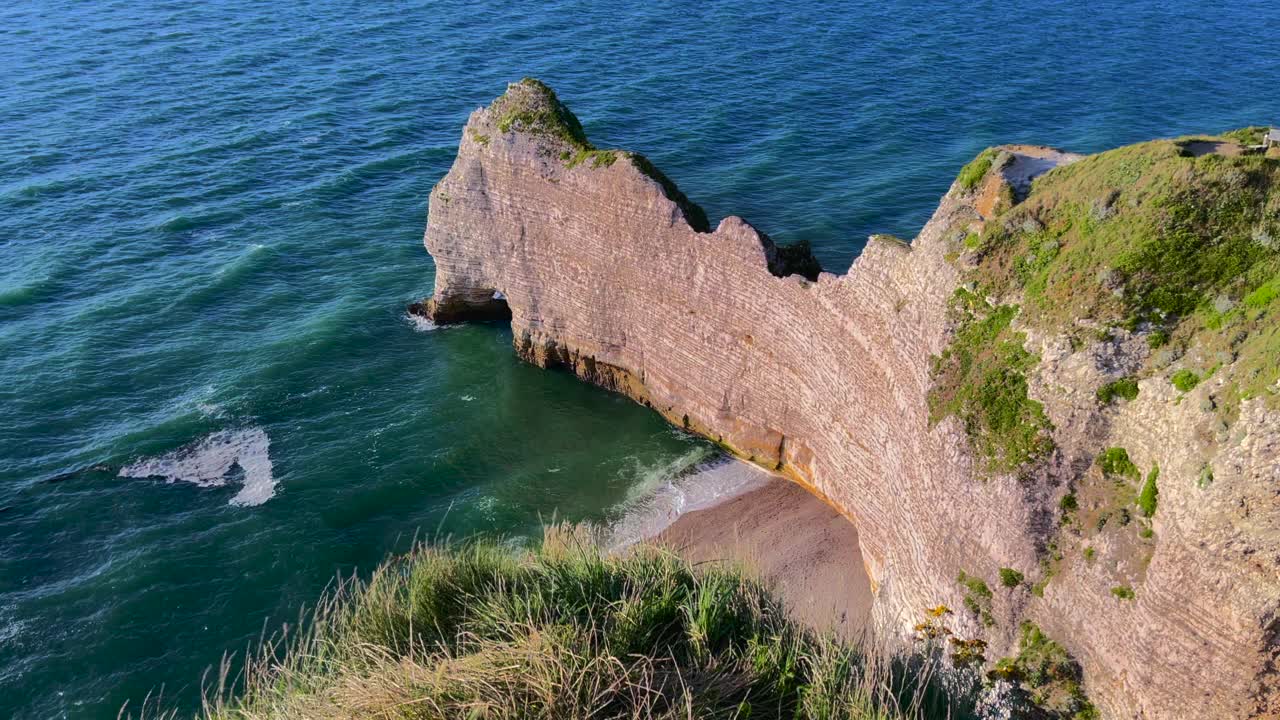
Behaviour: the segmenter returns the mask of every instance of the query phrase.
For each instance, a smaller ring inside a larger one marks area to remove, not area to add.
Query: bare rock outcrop
[[[591,147],[573,115],[540,82],[524,81],[468,120],[453,167],[432,191],[425,243],[436,264],[434,296],[420,310],[438,322],[510,316],[517,354],[540,367],[560,367],[651,407],[672,422],[805,486],[828,500],[857,525],[877,620],[908,631],[931,606],[964,607],[967,593],[957,576],[984,578],[994,590],[984,617],[957,611],[948,621],[958,637],[985,637],[989,658],[1009,653],[1023,620],[1033,620],[1081,661],[1087,691],[1107,718],[1277,718],[1276,641],[1280,594],[1276,464],[1280,424],[1256,403],[1245,407],[1236,429],[1247,438],[1225,450],[1203,438],[1207,421],[1188,411],[1196,397],[1175,404],[1155,382],[1119,412],[1088,407],[1078,396],[1124,360],[1122,351],[1072,354],[1056,337],[1032,338],[1044,359],[1029,384],[1055,425],[1056,457],[1033,474],[985,474],[958,419],[930,422],[931,361],[950,341],[949,299],[962,280],[964,237],[996,204],[998,186],[967,194],[953,187],[913,243],[875,236],[845,275],[821,274],[804,248],[781,249],[742,218],[728,216],[712,230],[702,212],[642,156]],[[1139,465],[1159,462],[1165,477],[1154,554],[1147,559],[1136,600],[1114,597],[1097,565],[1067,557],[1047,579],[1045,557],[1064,552],[1057,538],[1061,499],[1099,444],[1126,445]],[[1013,197],[1036,175],[1079,156],[1011,145],[1000,169]],[[1198,494],[1192,479],[1208,464],[1216,477],[1209,497]],[[1023,573],[1029,584],[1005,589],[998,581],[1002,567]],[[1039,597],[1027,590],[1032,580],[1044,580]]]

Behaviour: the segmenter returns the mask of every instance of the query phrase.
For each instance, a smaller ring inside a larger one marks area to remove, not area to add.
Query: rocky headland
[[[967,165],[914,241],[875,235],[845,276],[822,272],[805,245],[781,246],[737,216],[711,227],[705,213],[642,155],[593,147],[578,121],[544,84],[526,79],[468,119],[453,168],[432,190],[425,243],[436,264],[434,295],[417,310],[438,323],[510,318],[517,354],[540,367],[558,367],[643,403],[682,427],[815,492],[854,523],[877,624],[948,638],[958,660],[979,662],[991,678],[1015,683],[1044,711],[1058,717],[1255,718],[1280,716],[1280,387],[1280,162],[1253,151],[1256,129],[1221,137],[1153,141],[1088,157],[1024,145],[992,148]]]

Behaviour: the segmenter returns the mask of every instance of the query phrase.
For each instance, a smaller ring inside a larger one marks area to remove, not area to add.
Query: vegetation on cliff
[[[957,178],[957,182],[962,189],[970,190],[976,187],[990,169],[997,154],[994,148],[988,148],[963,167]]]
[[[1242,399],[1260,397],[1277,408],[1280,346],[1280,162],[1229,143],[1253,132],[1248,129],[1220,137],[1153,141],[1101,153],[1052,170],[1035,180],[1026,199],[990,220],[971,243],[976,262],[970,276],[980,295],[1014,299],[1022,306],[1019,322],[1049,332],[1079,335],[1084,327],[1121,328],[1144,335],[1153,350],[1138,378],[1165,373],[1180,390],[1189,391],[1205,376],[1222,371],[1225,386],[1218,396],[1228,422]]]
[[[990,677],[1015,683],[1028,702],[1052,717],[1080,720],[1097,720],[1098,712],[1083,693],[1081,668],[1062,646],[1048,637],[1034,624],[1026,621],[1020,628],[1017,652],[1015,656],[999,659],[989,673]]]
[[[957,328],[952,343],[933,362],[934,385],[929,397],[931,423],[950,415],[958,416],[990,473],[1014,471],[1042,456],[1053,448],[1049,433],[1051,426],[1040,403],[1029,398],[1026,374],[1039,360],[1024,348],[1025,336],[1011,327],[1019,308],[1008,305],[994,307],[977,294],[963,288],[956,291],[951,304],[952,319]]]
[[[527,77],[516,83],[512,83],[506,92],[492,103],[489,109],[502,133],[518,131],[554,140],[573,150],[591,151],[596,149],[589,141],[579,120],[573,112],[561,102],[551,88],[537,79]]]
[[[705,211],[690,199],[664,174],[640,153],[598,149],[591,143],[576,115],[563,103],[549,86],[536,79],[527,77],[509,85],[507,91],[490,105],[489,112],[501,133],[518,132],[537,137],[555,147],[554,151],[567,169],[583,166],[595,169],[609,168],[619,159],[625,158],[636,169],[659,184],[665,196],[680,207],[688,223],[698,232],[710,232],[710,226]],[[488,145],[488,135],[476,135],[485,138],[484,144]]]
[[[453,548],[422,546],[385,564],[368,582],[350,582],[320,605],[307,632],[284,647],[268,645],[249,666],[238,694],[216,696],[205,710],[207,718],[629,718],[911,718],[945,708],[945,698],[920,668],[883,660],[818,636],[790,621],[766,588],[737,572],[721,568],[697,568],[664,551],[642,546],[625,555],[606,555],[579,534],[553,530],[539,550],[520,552],[481,542]]]

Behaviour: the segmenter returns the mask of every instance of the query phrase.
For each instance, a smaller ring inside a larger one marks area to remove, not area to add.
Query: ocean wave
[[[0,307],[7,307],[18,306],[30,303],[35,299],[44,282],[37,280],[13,287],[6,287],[0,288]]]
[[[162,477],[169,483],[185,482],[208,488],[225,486],[230,481],[233,468],[239,466],[243,476],[243,487],[228,503],[237,506],[254,506],[263,504],[274,495],[276,485],[269,453],[270,440],[264,429],[254,428],[219,431],[172,452],[126,465],[118,473],[119,477],[140,478]]]
[[[764,485],[772,476],[765,470],[738,460],[717,455],[705,448],[697,448],[658,469],[637,485],[624,501],[614,508],[618,518],[610,525],[607,535],[607,546],[618,548],[657,536],[684,514],[720,504]],[[699,450],[702,454],[699,459],[694,460]]]
[[[430,332],[443,329],[450,329],[463,327],[466,323],[455,323],[444,325],[439,325],[427,318],[413,313],[405,312],[403,317],[413,328],[416,332]]]
[[[6,643],[19,635],[22,630],[25,623],[14,618],[15,615],[13,606],[9,606],[4,608],[0,608],[0,644]]]
[[[155,231],[175,234],[204,229],[220,225],[238,218],[238,213],[228,210],[215,210],[207,212],[189,215],[185,214],[178,214],[167,218],[152,226]]]

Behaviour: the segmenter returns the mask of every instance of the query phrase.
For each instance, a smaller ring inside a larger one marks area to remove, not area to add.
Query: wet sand
[[[774,585],[797,619],[823,631],[832,630],[844,638],[855,638],[865,628],[871,605],[871,587],[862,565],[856,529],[848,520],[803,488],[782,478],[770,478],[765,485],[715,506],[683,514],[656,539],[694,562],[737,562]]]

